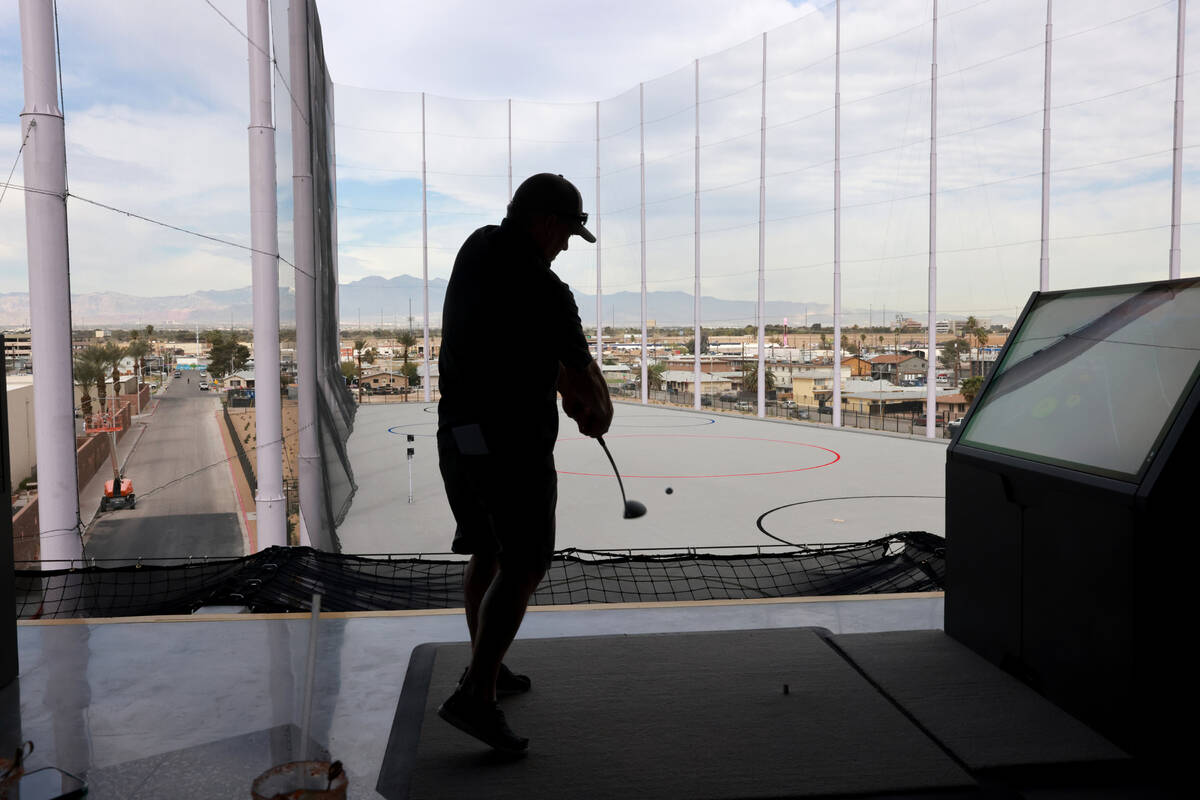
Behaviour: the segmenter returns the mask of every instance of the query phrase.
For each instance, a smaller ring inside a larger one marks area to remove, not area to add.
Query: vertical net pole
[[[840,353],[841,329],[840,215],[841,211],[840,130],[840,0],[837,0],[835,30],[835,94],[834,117],[834,265],[833,269],[834,341],[835,350]],[[841,409],[841,371],[840,358],[835,358],[834,371],[832,378],[832,425],[837,428],[842,426]],[[805,322],[807,328],[807,314]]]
[[[1044,66],[1044,96],[1042,146],[1041,228],[1041,246],[1039,266],[1039,289],[1044,292],[1049,290],[1049,182],[1050,136],[1051,71],[1052,55],[1052,0],[1047,0],[1047,19],[1045,27]]]
[[[766,363],[765,358],[765,203],[766,199],[765,184],[766,140],[766,89],[767,35],[764,31],[762,38],[762,81],[760,131],[760,176],[759,199],[758,252],[758,298],[757,311],[758,321],[757,340],[758,344],[757,365],[757,415],[761,418],[765,416]]]
[[[1186,11],[1186,0],[1178,0],[1177,43],[1174,118],[1173,170],[1171,241],[1169,264],[1169,278],[1174,279],[1180,278],[1180,230],[1182,175],[1183,100],[1184,58]]]
[[[313,114],[309,88],[310,82],[308,63],[308,2],[291,2],[288,9],[289,80],[295,102],[291,103],[293,187],[293,223],[295,250],[296,355],[298,388],[300,544],[326,550],[333,550],[332,532],[324,529],[321,505],[324,492],[317,426],[316,286],[311,137],[308,116]]]
[[[257,463],[256,527],[258,549],[286,545],[286,504],[283,493],[282,456],[282,406],[278,388],[280,379],[277,190],[271,76],[269,6],[267,0],[247,0],[247,20],[250,98],[249,154],[253,311],[255,378],[256,384],[255,415]]]
[[[936,161],[937,115],[937,0],[934,0],[932,27],[930,166],[928,302],[928,332],[926,414],[925,437],[936,438],[936,321],[936,202],[937,190]]]
[[[600,166],[600,104],[597,100],[595,104],[596,129],[596,190],[595,195],[596,277],[596,358],[598,363],[603,365],[602,308],[602,279],[601,266],[602,262],[601,249],[600,184],[601,177]]]
[[[424,325],[423,336],[423,364],[424,368],[423,385],[423,397],[425,402],[431,401],[431,388],[429,312],[428,260],[426,144],[425,92],[421,94],[421,184],[422,206],[422,274]]]
[[[512,101],[510,97],[507,102],[507,168],[508,190],[508,200],[511,204],[513,190],[512,187]]]
[[[694,60],[695,115],[694,162],[694,348],[694,378],[693,405],[695,410],[701,410],[702,371],[701,366],[701,351],[702,347],[701,318],[700,238],[700,205],[699,182],[700,178],[699,127],[699,59]]]
[[[645,169],[644,136],[644,83],[639,83],[639,125],[640,147],[640,242],[641,288],[641,402],[647,405],[649,388],[648,381],[647,312],[646,255]]]

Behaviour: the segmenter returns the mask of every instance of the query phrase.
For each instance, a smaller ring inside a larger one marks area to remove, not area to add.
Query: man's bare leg
[[[492,554],[474,554],[469,561],[464,572],[464,594],[466,619],[473,649],[475,643],[480,609],[485,595],[492,583],[499,569],[498,559]]]
[[[476,624],[470,667],[461,687],[464,692],[479,699],[495,702],[496,698],[496,683],[501,663],[522,622],[529,599],[544,575],[545,565],[518,565],[509,563],[500,567],[480,603]]]

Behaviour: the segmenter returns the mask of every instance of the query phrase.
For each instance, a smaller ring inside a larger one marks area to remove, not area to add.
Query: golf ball
[[[673,489],[672,487],[668,487],[665,489],[665,493],[669,495],[673,493]]]

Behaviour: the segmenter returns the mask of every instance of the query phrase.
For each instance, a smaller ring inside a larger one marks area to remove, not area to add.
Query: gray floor
[[[92,798],[152,798],[171,785],[173,797],[244,798],[251,779],[277,762],[294,757],[301,727],[309,624],[305,616],[287,620],[242,619],[231,621],[118,622],[102,624],[22,624],[18,630],[21,670],[19,681],[0,691],[0,751],[10,751],[18,740],[31,739],[37,745],[30,767],[50,765],[92,777]],[[424,642],[462,641],[467,635],[461,613],[323,619],[320,628],[310,740],[346,763],[352,798],[372,798],[412,648]],[[772,602],[660,608],[597,607],[530,612],[522,630],[522,638],[819,626],[838,633],[941,628],[943,607],[941,595],[930,596]]]
[[[944,473],[946,440],[931,440],[736,415],[617,403],[613,427],[606,438],[629,495],[648,506],[645,518],[623,521],[619,488],[600,446],[579,434],[573,422],[562,415],[556,457],[559,474],[558,546],[585,549],[669,548],[774,545],[781,540],[798,543],[861,542],[903,530],[922,530],[944,536]],[[454,527],[436,465],[436,405],[416,403],[360,406],[348,448],[359,491],[339,532],[346,553],[446,553]],[[405,456],[408,434],[414,435],[412,467],[413,503],[408,503],[409,467]]]

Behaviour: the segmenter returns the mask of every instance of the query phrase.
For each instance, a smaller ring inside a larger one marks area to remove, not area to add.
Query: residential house
[[[871,361],[859,356],[852,356],[842,360],[842,367],[850,367],[850,375],[853,377],[870,377],[872,370]]]

